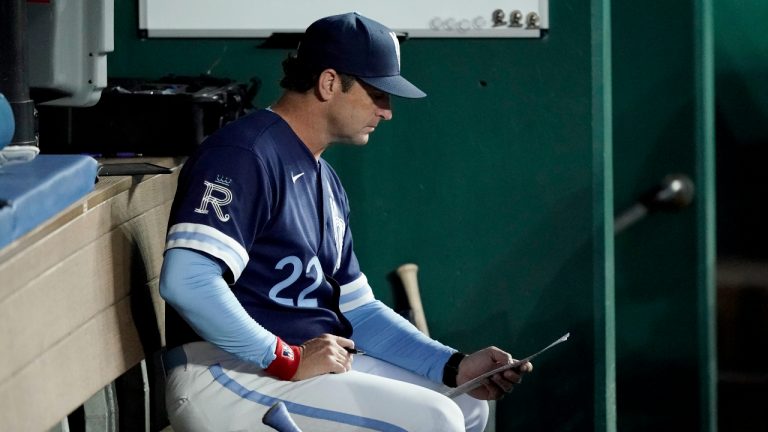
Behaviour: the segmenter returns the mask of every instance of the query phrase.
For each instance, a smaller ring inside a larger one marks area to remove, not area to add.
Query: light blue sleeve
[[[262,327],[247,313],[223,278],[225,265],[207,255],[188,249],[174,248],[166,251],[160,277],[160,294],[190,325],[201,337],[222,349],[244,360],[266,368],[275,358],[276,336]]]
[[[436,382],[442,382],[444,365],[456,350],[426,336],[408,321],[377,299],[344,313],[345,317],[349,320],[353,327],[352,338],[355,342],[356,347],[364,350],[366,354],[381,359],[428,378]]]

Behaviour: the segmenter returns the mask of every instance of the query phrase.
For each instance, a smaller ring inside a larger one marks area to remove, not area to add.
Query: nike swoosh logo
[[[292,175],[292,180],[294,184],[295,184],[298,179],[304,175],[304,172],[301,172],[301,173],[294,175]]]

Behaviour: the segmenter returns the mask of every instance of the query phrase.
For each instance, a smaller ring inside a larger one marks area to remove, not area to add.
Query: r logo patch
[[[209,213],[208,208],[209,204],[212,205],[218,219],[226,223],[230,218],[230,214],[225,214],[222,208],[232,202],[233,196],[231,191],[226,187],[219,184],[204,181],[206,188],[200,206],[194,210],[196,213],[207,214]]]

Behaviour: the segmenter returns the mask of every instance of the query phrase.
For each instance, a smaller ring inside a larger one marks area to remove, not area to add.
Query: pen
[[[348,353],[353,354],[364,355],[365,353],[364,351],[353,348],[344,347],[344,348]]]

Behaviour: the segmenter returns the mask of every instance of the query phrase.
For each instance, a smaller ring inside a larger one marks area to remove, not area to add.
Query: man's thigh
[[[353,363],[353,370],[410,383],[436,391],[441,393],[449,388],[440,383],[435,382],[394,365],[371,357],[363,356],[356,356]],[[487,402],[479,400],[465,394],[453,399],[453,402],[458,405],[461,410],[465,420],[465,427],[467,432],[480,432],[484,430],[488,420],[489,414],[489,407]]]
[[[179,432],[188,430],[245,431],[272,430],[261,424],[262,415],[277,401],[283,401],[297,424],[305,431],[325,431],[342,432],[358,430],[403,431],[464,431],[464,419],[458,406],[440,394],[418,385],[353,370],[345,374],[325,375],[297,382],[280,381],[265,374],[261,369],[238,360],[208,344],[195,343],[185,346],[188,359],[187,366],[175,368],[168,377],[166,400],[173,428]]]

